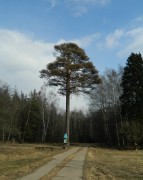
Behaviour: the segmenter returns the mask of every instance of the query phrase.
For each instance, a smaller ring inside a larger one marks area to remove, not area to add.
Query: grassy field
[[[125,179],[134,180],[143,179],[143,151],[137,150],[127,151],[121,151],[113,149],[97,148],[93,148],[89,147],[84,167],[84,180],[94,180],[99,179],[97,180],[120,179]],[[65,151],[64,149],[58,148],[53,151],[49,149],[45,150],[41,150],[35,149],[35,145],[22,145],[14,144],[16,145],[6,144],[0,144],[0,180],[11,180],[30,173],[38,167],[46,163],[51,160],[54,155]]]
[[[0,147],[0,180],[10,180],[15,179],[21,176],[28,174],[34,170],[38,167],[42,165],[51,160],[53,155],[63,152],[65,150],[61,148],[57,148],[52,151],[50,149],[42,150],[34,149],[36,148],[34,147],[38,145],[18,145],[1,144]]]
[[[134,180],[143,179],[143,151],[138,150],[126,151],[113,150],[109,149],[99,148],[89,148],[86,159],[86,162],[84,168],[84,179],[87,180],[94,180],[99,179],[97,180],[112,179],[125,179]]]

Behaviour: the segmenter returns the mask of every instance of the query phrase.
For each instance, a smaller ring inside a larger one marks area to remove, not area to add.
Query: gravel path
[[[85,157],[87,152],[87,148],[85,147],[79,148],[81,147],[75,147],[71,149],[70,149],[63,153],[56,155],[53,157],[54,159],[43,166],[42,166],[35,171],[33,173],[18,179],[16,180],[44,180],[48,179],[57,180],[79,180],[83,179],[83,168]]]

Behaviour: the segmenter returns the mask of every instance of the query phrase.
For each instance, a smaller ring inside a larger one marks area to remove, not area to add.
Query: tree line
[[[69,121],[70,141],[72,143],[98,143],[110,147],[117,146],[115,147],[143,146],[143,68],[143,60],[141,54],[131,53],[127,60],[125,67],[119,67],[118,70],[108,69],[105,72],[100,78],[100,83],[96,82],[93,88],[91,88],[88,94],[89,104],[89,108],[86,113],[81,110],[76,110],[70,111]],[[33,90],[28,95],[21,92],[20,95],[16,89],[13,90],[10,86],[2,82],[0,84],[0,141],[9,141],[14,140],[21,143],[23,142],[32,143],[51,143],[55,142],[59,143],[63,143],[63,137],[66,127],[67,121],[66,123],[67,112],[59,108],[57,98],[57,96],[52,92],[47,93],[48,86],[42,86],[40,91]],[[73,82],[74,92],[77,91],[75,77],[78,77],[79,79],[84,81],[82,77],[80,78],[81,73],[78,70],[76,74],[74,71]],[[82,72],[86,70],[84,78],[89,77],[89,72],[86,72],[87,67],[82,66]],[[76,70],[80,67],[76,64],[72,69]],[[84,92],[86,89],[85,84],[83,84]],[[78,57],[72,55],[73,60]],[[59,70],[63,70],[62,66],[61,65]],[[80,82],[78,86],[81,91]],[[54,71],[57,76],[58,71]],[[59,76],[64,73],[61,71]],[[63,63],[63,56],[61,62]]]
[[[101,130],[104,126],[104,132],[103,130],[104,138],[104,142],[107,146],[111,146],[125,147],[134,146],[135,148],[138,146],[143,147],[143,88],[143,59],[140,53],[136,54],[137,53],[131,53],[127,60],[125,68],[120,67],[118,71],[112,70],[107,70],[105,74],[102,78],[102,84],[98,85],[97,87],[91,95],[91,104],[90,108],[93,121],[97,124],[97,120],[99,122],[99,117],[101,118],[98,125],[102,122]],[[98,128],[96,132],[100,131]],[[95,132],[95,130],[92,131]],[[94,117],[93,115],[94,112]]]

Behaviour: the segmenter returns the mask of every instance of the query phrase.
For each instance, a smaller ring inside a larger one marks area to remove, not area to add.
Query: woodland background
[[[101,77],[102,81],[102,84],[97,85],[95,90],[90,93],[89,97],[89,108],[86,113],[81,110],[74,110],[70,112],[70,139],[71,143],[96,143],[104,145],[108,147],[124,147],[135,146],[143,147],[143,73],[143,60],[141,54],[131,53],[127,60],[126,67],[119,67],[118,70],[111,69],[107,69]],[[0,141],[15,141],[21,143],[63,143],[63,137],[65,130],[65,110],[60,109],[57,102],[57,95],[52,92],[47,92],[48,87],[42,86],[40,91],[33,90],[28,94],[21,93],[16,89],[12,89],[7,83],[0,81]]]

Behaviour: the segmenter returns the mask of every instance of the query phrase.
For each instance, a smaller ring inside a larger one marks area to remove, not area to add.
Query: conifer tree
[[[131,53],[127,60],[126,66],[125,66],[122,78],[122,82],[121,84],[123,92],[120,98],[122,107],[122,116],[124,121],[123,126],[125,125],[127,126],[127,130],[126,127],[123,132],[123,134],[127,135],[126,138],[127,142],[128,140],[128,145],[130,142],[134,142],[134,146],[135,145],[141,142],[142,148],[143,146],[143,59],[140,53],[139,54]]]
[[[143,117],[143,61],[142,57],[140,53],[139,54],[131,53],[127,60],[126,66],[125,66],[122,78],[122,82],[121,84],[123,92],[120,98],[120,99],[122,103],[122,110],[123,116],[127,118],[129,120],[127,121],[132,121],[137,120],[142,121]]]
[[[67,123],[66,127],[66,131],[68,135],[68,145],[69,143],[69,122],[70,102],[70,96],[71,94],[84,93],[88,93],[93,89],[94,89],[96,84],[100,83],[101,81],[99,77],[98,72],[94,66],[89,60],[89,59],[84,50],[74,43],[62,43],[64,44],[57,45],[54,47],[57,54],[56,60],[53,62],[48,64],[46,68],[40,71],[41,77],[42,78],[46,78],[47,82],[47,85],[54,86],[59,86],[59,94],[65,95],[66,97],[66,123]]]

